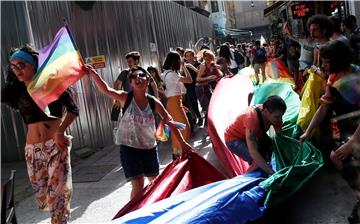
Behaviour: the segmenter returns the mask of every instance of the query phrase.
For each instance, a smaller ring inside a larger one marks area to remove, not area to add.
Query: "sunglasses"
[[[12,64],[11,63],[10,68],[12,71],[17,70],[21,70],[25,68],[26,66],[26,64],[22,62],[20,62],[16,64]]]
[[[142,71],[136,71],[132,73],[131,73],[129,77],[131,79],[136,79],[137,77],[142,78],[146,78],[146,79],[148,78],[147,74]]]

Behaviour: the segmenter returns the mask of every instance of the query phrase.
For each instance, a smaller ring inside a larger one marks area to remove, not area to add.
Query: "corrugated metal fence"
[[[83,57],[99,55],[106,55],[106,68],[100,70],[101,75],[111,86],[121,70],[127,67],[124,54],[132,50],[137,50],[141,52],[141,65],[145,67],[149,65],[159,66],[170,48],[174,48],[178,46],[187,47],[192,46],[198,38],[212,35],[212,26],[209,19],[171,1],[163,2],[158,1],[154,2],[147,1],[139,2],[109,2],[103,1],[95,2],[90,10],[83,10],[77,3],[68,1],[60,2],[45,1],[41,2],[17,2],[1,2],[1,45],[2,71],[1,80],[3,86],[8,67],[8,52],[11,47],[15,47],[30,43],[38,48],[44,47],[50,43],[57,31],[63,24],[63,18],[66,20]],[[74,150],[84,147],[101,147],[112,144],[112,134],[113,124],[110,120],[111,99],[101,94],[86,77],[75,85],[76,99],[81,110],[80,115],[69,131],[74,136],[73,145]],[[2,105],[1,118],[1,149],[2,161],[24,160],[23,149],[25,142],[26,127],[23,123],[21,117],[6,107]]]

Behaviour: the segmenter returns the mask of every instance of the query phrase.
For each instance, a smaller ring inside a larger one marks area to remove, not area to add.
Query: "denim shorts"
[[[159,175],[159,162],[157,146],[151,149],[138,149],[123,145],[120,145],[120,158],[122,166],[124,170],[125,176],[127,181],[129,181],[143,177],[141,176],[152,177]]]
[[[229,150],[251,165],[252,161],[253,161],[251,157],[250,156],[247,145],[245,141],[238,139],[237,139],[230,141],[226,142],[226,144]]]

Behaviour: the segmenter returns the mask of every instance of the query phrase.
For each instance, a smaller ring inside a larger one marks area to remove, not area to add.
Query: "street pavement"
[[[82,159],[75,159],[72,164],[73,180],[73,197],[71,205],[71,223],[109,223],[116,213],[128,202],[132,185],[126,182],[120,162],[118,146],[112,145],[99,150],[88,158]],[[285,202],[278,206],[269,210],[265,213],[264,217],[253,223],[310,224],[318,224],[347,223],[347,217],[350,213],[355,200],[354,194],[345,182],[335,170],[331,168],[322,168],[315,177],[297,193]],[[2,164],[2,181],[7,177],[11,169],[17,169],[16,178],[15,192],[16,210],[18,223],[50,223],[49,213],[40,211],[36,208],[30,185],[27,178],[25,162],[12,163]],[[191,143],[198,153],[222,171],[224,171],[217,160],[212,148],[211,143],[209,138],[202,129],[197,128],[191,140]],[[162,170],[171,162],[171,149],[169,143],[163,144],[162,142],[159,147],[159,157]]]

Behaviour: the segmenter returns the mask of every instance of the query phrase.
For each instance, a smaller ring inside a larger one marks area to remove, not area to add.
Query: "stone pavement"
[[[71,223],[104,223],[109,222],[118,211],[128,202],[132,185],[126,182],[120,162],[118,146],[113,145],[104,148],[89,157],[85,159],[76,159],[72,165],[73,181],[73,197],[71,205]],[[25,161],[14,163],[2,164],[2,178],[6,179],[11,169],[16,169],[15,191],[16,209],[17,217],[19,223],[50,223],[49,213],[40,211],[36,208],[34,199],[26,172]],[[190,142],[202,156],[210,161],[214,161],[214,165],[219,167],[212,150],[209,138],[200,129],[196,129],[195,134]],[[159,146],[159,152],[160,168],[164,169],[167,164],[171,162],[172,155],[169,143],[163,144],[162,142]]]
[[[110,222],[113,216],[128,202],[131,188],[130,184],[126,182],[120,162],[118,147],[113,145],[102,149],[86,159],[76,159],[73,163],[73,185],[74,191],[71,206],[71,223],[105,223]],[[338,173],[331,169],[321,169],[319,173],[306,185],[297,193],[287,201],[275,208],[269,209],[263,218],[255,223],[314,224],[318,224],[347,223],[347,218],[355,201],[355,197],[351,190],[341,178]],[[15,195],[16,203],[16,210],[19,223],[50,223],[49,213],[39,211],[35,206],[34,197],[31,192],[30,185],[26,173],[25,161],[16,163],[2,164],[2,180],[13,167],[17,170],[16,177]],[[205,135],[202,129],[196,129],[195,134],[190,142],[201,155],[221,170],[220,166],[213,151],[209,137]],[[159,157],[162,170],[171,160],[171,156],[169,143],[159,145]]]

